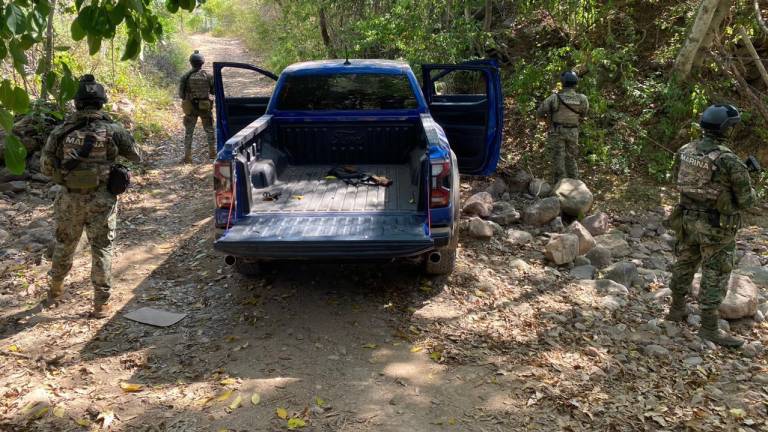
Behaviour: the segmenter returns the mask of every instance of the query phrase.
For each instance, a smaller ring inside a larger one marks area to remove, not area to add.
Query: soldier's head
[[[196,69],[200,69],[203,65],[205,61],[205,60],[202,54],[200,54],[198,50],[195,50],[193,54],[191,54],[189,58],[189,62],[192,67]]]
[[[715,104],[707,108],[702,115],[699,124],[706,135],[718,137],[726,137],[729,133],[741,120],[739,111],[733,105]]]
[[[579,79],[577,74],[573,71],[568,71],[562,72],[560,79],[562,84],[564,88],[571,88],[575,87],[578,83]]]
[[[94,76],[90,74],[81,76],[78,89],[74,97],[75,105],[77,110],[92,109],[101,109],[107,101],[107,96],[104,87],[95,80]]]

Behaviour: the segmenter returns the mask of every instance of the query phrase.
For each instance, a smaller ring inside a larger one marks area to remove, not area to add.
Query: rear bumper
[[[414,215],[384,215],[378,214],[356,215],[269,215],[251,216],[239,221],[214,243],[215,249],[228,255],[260,259],[313,259],[368,260],[412,257],[435,249],[435,242],[426,233],[423,216]]]

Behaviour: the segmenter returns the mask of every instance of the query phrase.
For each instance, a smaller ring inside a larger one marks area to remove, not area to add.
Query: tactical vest
[[[117,156],[117,149],[112,140],[112,133],[104,122],[93,122],[75,130],[66,135],[62,141],[62,161],[61,166],[64,184],[67,188],[84,190],[93,189],[106,182],[109,176],[110,166]],[[72,170],[65,167],[75,162],[70,156],[74,150],[80,155],[81,159]],[[90,152],[86,151],[90,145]]]
[[[209,100],[210,90],[210,80],[207,73],[202,70],[190,73],[187,79],[187,97],[192,100],[199,99]]]
[[[585,110],[582,99],[576,92],[564,92],[555,95],[555,108],[552,113],[551,118],[553,123],[564,125],[575,126],[579,124],[580,118],[583,114]],[[573,110],[570,109],[562,103],[560,99],[569,105]]]
[[[679,192],[694,201],[712,206],[714,206],[718,198],[724,189],[723,185],[721,185],[713,181],[714,175],[718,169],[716,162],[722,154],[723,150],[718,148],[705,152],[697,149],[697,142],[685,145],[680,151],[679,156],[679,169],[677,179],[677,188]]]

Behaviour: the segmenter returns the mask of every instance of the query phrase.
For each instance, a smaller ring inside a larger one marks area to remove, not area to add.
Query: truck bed
[[[251,214],[269,213],[346,212],[411,211],[417,210],[418,187],[412,183],[411,173],[408,165],[356,165],[359,171],[373,173],[393,180],[393,184],[388,187],[361,185],[357,186],[349,185],[341,180],[331,180],[324,178],[335,165],[298,165],[286,167],[275,184],[266,188],[252,189],[253,195]],[[280,193],[279,199],[275,201],[265,201],[262,196],[266,192],[273,194]]]

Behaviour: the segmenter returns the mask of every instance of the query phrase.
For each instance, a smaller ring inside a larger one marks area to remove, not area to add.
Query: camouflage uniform
[[[42,152],[41,161],[42,172],[64,187],[54,200],[55,233],[56,241],[49,275],[53,298],[62,294],[63,280],[71,269],[75,251],[84,228],[91,246],[92,261],[91,280],[95,290],[95,302],[96,306],[105,304],[109,298],[112,285],[111,271],[112,243],[115,237],[117,205],[117,198],[108,191],[106,181],[108,177],[110,164],[120,155],[137,162],[142,159],[131,135],[107,115],[98,110],[87,109],[76,112],[52,131]],[[83,144],[78,138],[84,130],[101,135],[101,141],[95,147],[89,158],[83,161],[71,172],[65,168],[68,152]],[[78,171],[94,173],[98,180],[96,187],[82,187],[83,177],[78,178]]]
[[[213,159],[216,155],[216,148],[215,131],[213,125],[212,109],[213,105],[209,95],[213,94],[213,78],[203,69],[192,69],[183,75],[179,84],[179,97],[183,100],[185,136],[184,144],[185,148],[184,162],[191,163],[191,153],[194,130],[198,117],[201,119],[207,138],[209,157]]]
[[[699,302],[702,314],[702,330],[709,326],[710,331],[716,332],[717,311],[727,292],[728,283],[734,260],[735,236],[741,225],[741,212],[754,206],[756,199],[747,168],[741,160],[718,138],[707,136],[700,140],[682,147],[674,157],[673,175],[680,191],[680,202],[669,221],[670,227],[676,232],[677,240],[675,251],[677,260],[673,265],[670,287],[673,292],[674,313],[670,312],[672,318],[682,319],[686,313],[680,307],[689,292],[694,275],[698,267],[702,268],[701,288]]]
[[[579,178],[577,163],[579,152],[578,142],[579,134],[579,120],[587,114],[589,107],[588,99],[585,95],[578,93],[572,88],[567,88],[561,92],[551,95],[538,107],[537,112],[538,117],[549,117],[551,124],[548,136],[548,148],[552,159],[554,183],[563,178]]]

